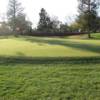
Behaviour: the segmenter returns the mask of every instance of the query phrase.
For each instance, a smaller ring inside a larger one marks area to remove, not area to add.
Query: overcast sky
[[[78,5],[77,0],[19,0],[19,2],[21,2],[23,7],[25,8],[24,12],[26,13],[29,19],[30,20],[32,21],[34,25],[38,22],[39,18],[39,15],[38,15],[40,11],[41,8],[45,8],[48,13],[51,17],[54,16],[58,16],[59,20],[63,21],[63,22],[67,19],[68,19],[69,16],[71,16],[71,17],[77,14],[77,7]],[[0,14],[6,13],[7,9],[8,3],[9,0],[0,0]]]

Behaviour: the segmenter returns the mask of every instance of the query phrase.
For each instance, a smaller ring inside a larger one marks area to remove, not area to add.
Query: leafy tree
[[[77,22],[73,22],[73,23],[69,25],[69,31],[74,32],[81,32],[81,30],[80,26]]]
[[[60,30],[60,25],[61,23],[58,19],[58,17],[54,16],[51,18],[51,31],[54,32],[59,32]]]
[[[91,35],[90,33],[94,31],[96,31],[97,25],[98,24],[97,19],[98,15],[97,14],[97,9],[99,4],[99,0],[78,0],[79,2],[79,13],[80,13],[77,20],[77,23],[81,25],[80,26],[81,30],[86,31],[88,32],[88,36],[90,39]]]
[[[60,24],[60,32],[68,32],[69,30],[69,25],[68,27],[67,23],[63,24]]]

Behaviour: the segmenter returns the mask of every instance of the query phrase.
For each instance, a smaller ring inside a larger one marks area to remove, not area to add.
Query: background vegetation
[[[6,34],[5,35],[13,34],[14,35],[33,35],[38,32],[44,33],[44,32],[48,34],[52,33],[57,33],[59,32],[64,33],[69,32],[69,33],[73,32],[77,33],[78,32],[87,32],[90,39],[91,35],[90,33],[94,32],[100,32],[100,23],[99,10],[98,12],[100,1],[98,0],[78,0],[79,4],[78,10],[79,8],[79,13],[76,17],[75,21],[70,24],[66,21],[67,22],[63,23],[60,21],[59,21],[57,16],[51,17],[50,17],[45,8],[41,8],[39,15],[40,17],[39,21],[37,25],[37,27],[33,28],[32,25],[32,21],[31,23],[28,19],[27,21],[27,14],[24,13],[24,9],[19,1],[20,0],[9,0],[7,15],[6,14],[7,18],[6,20],[2,20],[0,27],[0,34],[2,35]],[[53,34],[55,35],[57,34]],[[41,35],[42,37],[42,34]]]

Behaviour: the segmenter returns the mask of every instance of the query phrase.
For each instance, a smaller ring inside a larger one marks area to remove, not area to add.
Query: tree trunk
[[[91,32],[88,32],[88,38],[91,38]]]
[[[91,30],[90,26],[91,27],[90,25],[91,21],[90,23],[90,18],[88,17],[89,26],[88,37],[89,38],[91,38],[91,33],[90,30],[91,32],[90,28]],[[88,13],[90,14],[91,10],[91,0],[88,0],[88,11],[89,9]]]

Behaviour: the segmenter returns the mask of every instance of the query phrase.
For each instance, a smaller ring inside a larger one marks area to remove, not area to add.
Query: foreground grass
[[[52,63],[37,64],[23,63],[18,63],[18,64],[13,62],[5,63],[0,64],[0,100],[100,100],[100,64],[99,62],[95,64],[96,63],[86,63],[88,62],[78,64],[72,63],[68,64],[65,59],[65,63],[64,61],[59,61],[59,63],[56,61]]]

